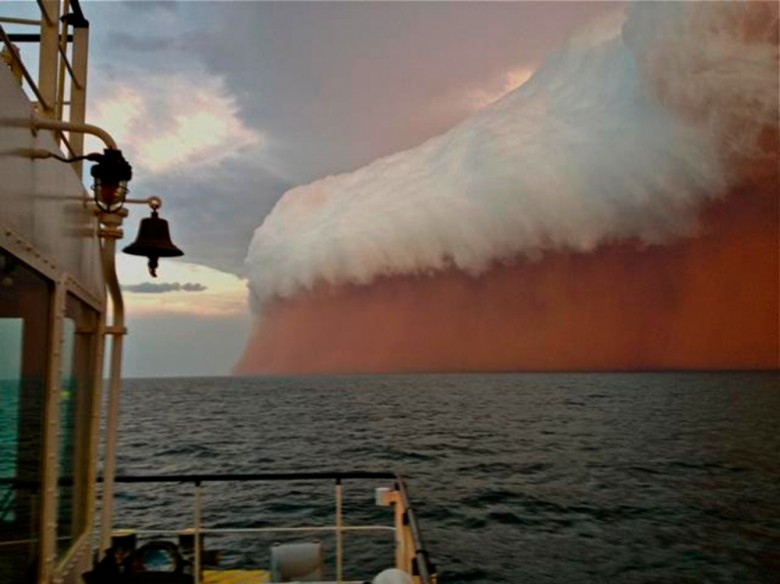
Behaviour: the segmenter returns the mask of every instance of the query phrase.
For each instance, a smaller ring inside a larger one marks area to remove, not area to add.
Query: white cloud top
[[[641,3],[630,7],[626,22],[599,26],[573,39],[564,49],[545,62],[525,84],[451,130],[415,148],[380,159],[352,173],[328,177],[288,191],[256,231],[246,261],[255,309],[272,297],[286,297],[322,282],[363,284],[385,275],[431,272],[451,267],[476,275],[496,262],[562,249],[587,252],[608,241],[635,238],[653,245],[691,232],[698,204],[723,192],[729,178],[725,158],[746,154],[760,126],[772,117],[776,98],[776,50],[768,33],[777,12],[769,4]],[[747,38],[743,30],[763,24],[765,30]]]

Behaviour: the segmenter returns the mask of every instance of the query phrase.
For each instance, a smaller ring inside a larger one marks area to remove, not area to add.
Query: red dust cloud
[[[729,369],[774,369],[780,365],[778,223],[778,176],[776,171],[758,189],[755,183],[702,210],[699,235],[672,245],[640,248],[630,243],[606,246],[594,253],[554,253],[538,261],[524,260],[496,267],[481,277],[472,277],[455,270],[429,276],[405,276],[381,279],[369,285],[323,286],[268,307],[236,369],[237,374],[426,371]]]
[[[478,128],[504,129],[494,121],[530,120],[556,103],[550,87],[566,88],[571,79],[564,67],[564,82],[543,86],[549,75],[443,140],[391,158],[349,175],[331,178],[289,192],[257,232],[248,256],[256,270],[250,278],[258,303],[256,327],[234,372],[279,374],[462,371],[586,371],[780,369],[780,172],[778,168],[777,29],[764,33],[766,21],[778,22],[776,4],[740,3],[637,3],[624,31],[636,47],[637,63],[651,94],[684,125],[698,123],[700,135],[711,136],[712,150],[725,172],[715,171],[707,147],[669,130],[669,141],[652,140],[663,119],[652,108],[639,113],[649,120],[624,145],[643,145],[645,156],[626,156],[608,140],[582,149],[530,148],[506,132],[469,132]],[[454,258],[485,216],[491,220],[474,240],[475,258],[493,251],[475,245],[491,239],[516,245],[512,254],[492,255],[486,271],[437,267],[422,251],[439,244]],[[695,210],[696,229],[653,240],[642,227],[644,217],[662,227],[687,209]],[[657,27],[654,11],[693,12],[689,22],[712,36],[704,47],[694,35],[675,32],[679,18]],[[572,115],[552,118],[582,122],[567,129],[564,138],[585,127],[595,136],[610,121]],[[551,233],[560,244],[528,255],[528,233]],[[535,194],[536,184],[522,180],[543,168],[554,183]],[[721,25],[743,22],[731,41],[697,11]],[[583,100],[564,91],[564,113],[578,112]],[[698,183],[702,196],[686,195],[687,177],[707,177]],[[504,221],[517,202],[527,204],[509,230]],[[541,154],[519,175],[510,172],[538,150]],[[467,168],[466,181],[445,173]],[[621,111],[635,112],[630,92]],[[456,188],[477,183],[476,196]],[[438,163],[453,151],[457,156],[449,166]],[[590,105],[599,111],[599,86]],[[629,126],[633,118],[626,116],[616,127]],[[688,52],[679,51],[675,39],[685,42]],[[480,144],[475,137],[490,136],[490,143]],[[373,255],[360,256],[363,243]],[[646,201],[647,185],[657,188]],[[596,237],[596,246],[578,245]],[[621,232],[620,221],[635,226]],[[408,269],[407,257],[420,258]],[[430,167],[443,174],[427,177]],[[465,226],[463,235],[449,225]],[[386,197],[370,197],[384,188]],[[524,125],[520,136],[533,134]],[[555,181],[562,172],[569,180]]]

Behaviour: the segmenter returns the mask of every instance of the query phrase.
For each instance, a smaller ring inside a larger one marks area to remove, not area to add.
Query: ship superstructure
[[[64,164],[52,158],[36,158],[37,153],[48,152],[70,157],[82,156],[84,133],[44,129],[38,125],[83,126],[85,116],[87,55],[89,28],[77,2],[68,7],[41,1],[39,18],[29,19],[6,14],[14,5],[2,6],[2,63],[0,70],[0,331],[3,357],[0,410],[0,582],[77,582],[92,558],[91,533],[95,511],[97,441],[106,304],[97,221],[92,209],[83,202],[86,196],[80,177],[82,163]]]
[[[14,5],[0,6],[0,253],[0,565],[0,583],[203,582],[344,581],[343,534],[350,532],[386,532],[392,539],[395,551],[377,582],[435,582],[435,578],[401,476],[393,473],[351,472],[226,475],[218,473],[174,476],[115,477],[116,443],[124,318],[123,302],[114,264],[115,245],[121,236],[125,203],[149,204],[156,222],[160,198],[127,199],[127,182],[133,174],[110,133],[87,123],[86,106],[89,24],[77,0],[37,0],[38,18],[5,14]],[[204,524],[200,514],[202,490],[210,483],[251,483],[277,481],[333,481],[335,500],[333,521],[314,525],[233,529],[232,533],[318,533],[333,536],[332,550],[310,542],[285,544],[272,549],[272,569],[222,569],[204,547],[204,538],[232,531]],[[114,529],[112,510],[114,483],[190,483],[194,488],[192,519],[172,534]],[[389,523],[381,525],[344,525],[342,510],[343,483],[355,479],[384,481],[376,491],[376,503],[392,509]],[[137,241],[131,252],[149,256],[152,273],[159,257],[181,254],[169,241]],[[102,400],[108,400],[102,471],[98,472]],[[93,134],[106,145],[102,153],[84,153],[84,134]],[[93,194],[82,185],[83,162],[92,162]],[[161,222],[157,234],[168,231]],[[108,382],[103,382],[105,359]]]

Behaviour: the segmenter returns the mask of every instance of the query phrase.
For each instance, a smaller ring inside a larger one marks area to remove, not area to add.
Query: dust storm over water
[[[579,35],[541,67],[525,85],[442,136],[348,174],[324,179],[288,192],[256,233],[247,260],[257,325],[235,372],[334,372],[338,371],[707,369],[778,368],[778,203],[777,6],[770,4],[644,3],[630,6],[624,22],[600,24]]]
[[[539,262],[527,261],[496,267],[477,279],[453,270],[431,276],[397,276],[362,286],[323,287],[270,306],[261,327],[257,328],[238,370],[285,372],[484,370],[641,369],[774,368],[777,364],[778,282],[777,199],[757,196],[750,204],[738,198],[711,207],[703,224],[704,235],[669,246],[641,249],[629,244],[607,246],[592,254],[558,253]]]

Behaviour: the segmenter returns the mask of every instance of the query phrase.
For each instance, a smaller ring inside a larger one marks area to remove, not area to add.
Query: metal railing
[[[0,16],[0,40],[2,44],[2,60],[15,76],[22,86],[26,85],[35,98],[35,107],[39,114],[54,120],[81,124],[85,121],[89,30],[89,23],[84,17],[79,0],[37,0],[41,19],[20,18],[11,16]],[[56,129],[54,133],[60,147],[65,148],[71,157],[83,156],[83,135],[79,133],[68,134]],[[37,75],[37,80],[23,60],[17,44],[36,43],[39,49]],[[10,33],[6,32],[4,25],[37,27],[40,31],[34,34]],[[81,175],[81,162],[73,164],[77,174]]]
[[[397,546],[402,548],[397,556],[396,567],[410,573],[417,584],[436,584],[436,574],[424,544],[416,516],[411,507],[405,482],[399,473],[354,471],[356,472],[308,472],[200,474],[180,474],[115,476],[115,483],[136,484],[167,483],[190,484],[194,486],[193,522],[190,528],[194,539],[193,570],[196,584],[199,582],[201,567],[201,537],[210,534],[246,534],[320,532],[334,533],[336,538],[336,582],[343,582],[343,534],[349,532],[370,531],[395,533]],[[333,525],[324,525],[292,527],[215,528],[204,526],[202,520],[202,490],[205,483],[280,481],[317,481],[332,480],[335,486],[335,521]],[[394,526],[386,525],[344,525],[342,512],[343,484],[345,480],[392,480],[394,487],[391,500],[396,506]],[[174,535],[182,530],[136,529],[138,535]]]

